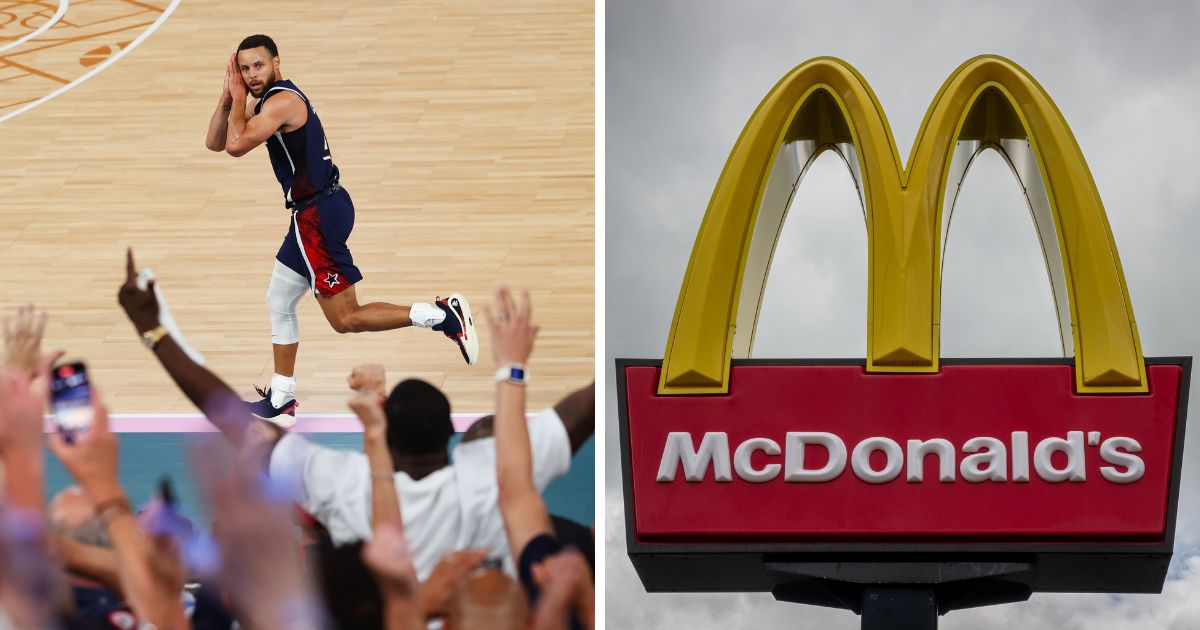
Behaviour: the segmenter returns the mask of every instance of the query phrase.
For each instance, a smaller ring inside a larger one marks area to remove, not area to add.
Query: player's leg
[[[343,290],[329,296],[318,295],[317,301],[331,327],[339,333],[352,333],[372,331],[383,331],[406,327],[413,325],[410,315],[410,307],[379,302],[362,305],[358,304],[355,286],[350,284]],[[439,321],[442,312],[438,311]]]
[[[294,369],[299,345],[298,341],[294,343],[288,344],[273,343],[273,362],[275,375],[290,378],[294,380]]]
[[[390,330],[409,326],[427,328],[442,332],[456,343],[468,364],[473,364],[478,354],[478,343],[469,306],[461,295],[453,294],[450,298],[429,303],[415,303],[409,306],[378,302],[362,305],[358,303],[355,284],[363,278],[348,249],[346,242],[353,227],[354,211],[347,193],[343,190],[295,213],[294,222],[300,248],[322,310],[332,327],[340,333]]]
[[[294,374],[299,342],[299,328],[296,308],[298,303],[311,289],[307,279],[281,262],[276,260],[266,297],[271,319],[272,344],[274,372],[269,390],[270,401],[273,408],[282,408],[288,402],[294,399],[296,381]]]
[[[339,333],[351,333],[389,330],[411,326],[431,329],[442,332],[457,343],[467,364],[473,364],[478,354],[478,344],[469,305],[461,295],[454,294],[448,299],[437,299],[434,304],[418,303],[408,306],[377,302],[360,305],[357,301],[355,285],[350,286],[328,297],[318,294],[317,301],[333,329]]]
[[[304,295],[312,290],[310,278],[305,275],[306,270],[292,226],[278,251],[266,295],[266,299],[271,319],[273,366],[273,374],[270,385],[266,391],[256,386],[261,399],[247,402],[248,408],[254,415],[287,426],[293,422],[297,405],[295,399],[296,380],[294,375],[299,339],[299,329],[296,308],[298,302]]]

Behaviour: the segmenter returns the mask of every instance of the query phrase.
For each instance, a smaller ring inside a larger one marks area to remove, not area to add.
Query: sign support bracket
[[[861,613],[862,619],[861,630],[936,630],[938,625],[938,613],[936,593],[932,586],[908,586],[882,585],[865,588],[863,592]]]

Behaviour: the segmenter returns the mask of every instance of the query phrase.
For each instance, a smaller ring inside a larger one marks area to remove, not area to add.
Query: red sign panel
[[[642,365],[624,366],[628,469],[634,543],[1003,542],[1027,543],[1086,542],[1162,544],[1166,538],[1183,365],[1148,365],[1149,395],[1076,395],[1073,366],[1064,364],[945,364],[937,374],[867,374],[861,365],[733,365],[729,396],[658,396],[659,367]]]

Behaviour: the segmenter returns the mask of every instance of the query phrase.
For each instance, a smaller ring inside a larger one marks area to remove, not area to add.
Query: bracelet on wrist
[[[526,368],[523,364],[515,363],[510,363],[499,368],[494,375],[493,380],[498,383],[508,383],[516,385],[526,385],[528,381],[528,374]]]
[[[97,503],[94,512],[97,519],[103,527],[107,527],[111,521],[123,514],[133,514],[133,508],[131,502],[123,495],[117,496]]]
[[[144,346],[153,352],[161,340],[169,334],[165,327],[160,324],[153,328],[141,333],[141,339]]]

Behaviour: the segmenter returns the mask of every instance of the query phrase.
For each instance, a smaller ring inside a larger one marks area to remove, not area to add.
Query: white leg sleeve
[[[302,276],[276,260],[275,265],[266,294],[266,300],[270,312],[272,327],[272,343],[283,345],[293,344],[299,342],[299,331],[296,307],[299,300],[310,290],[308,282]]]

